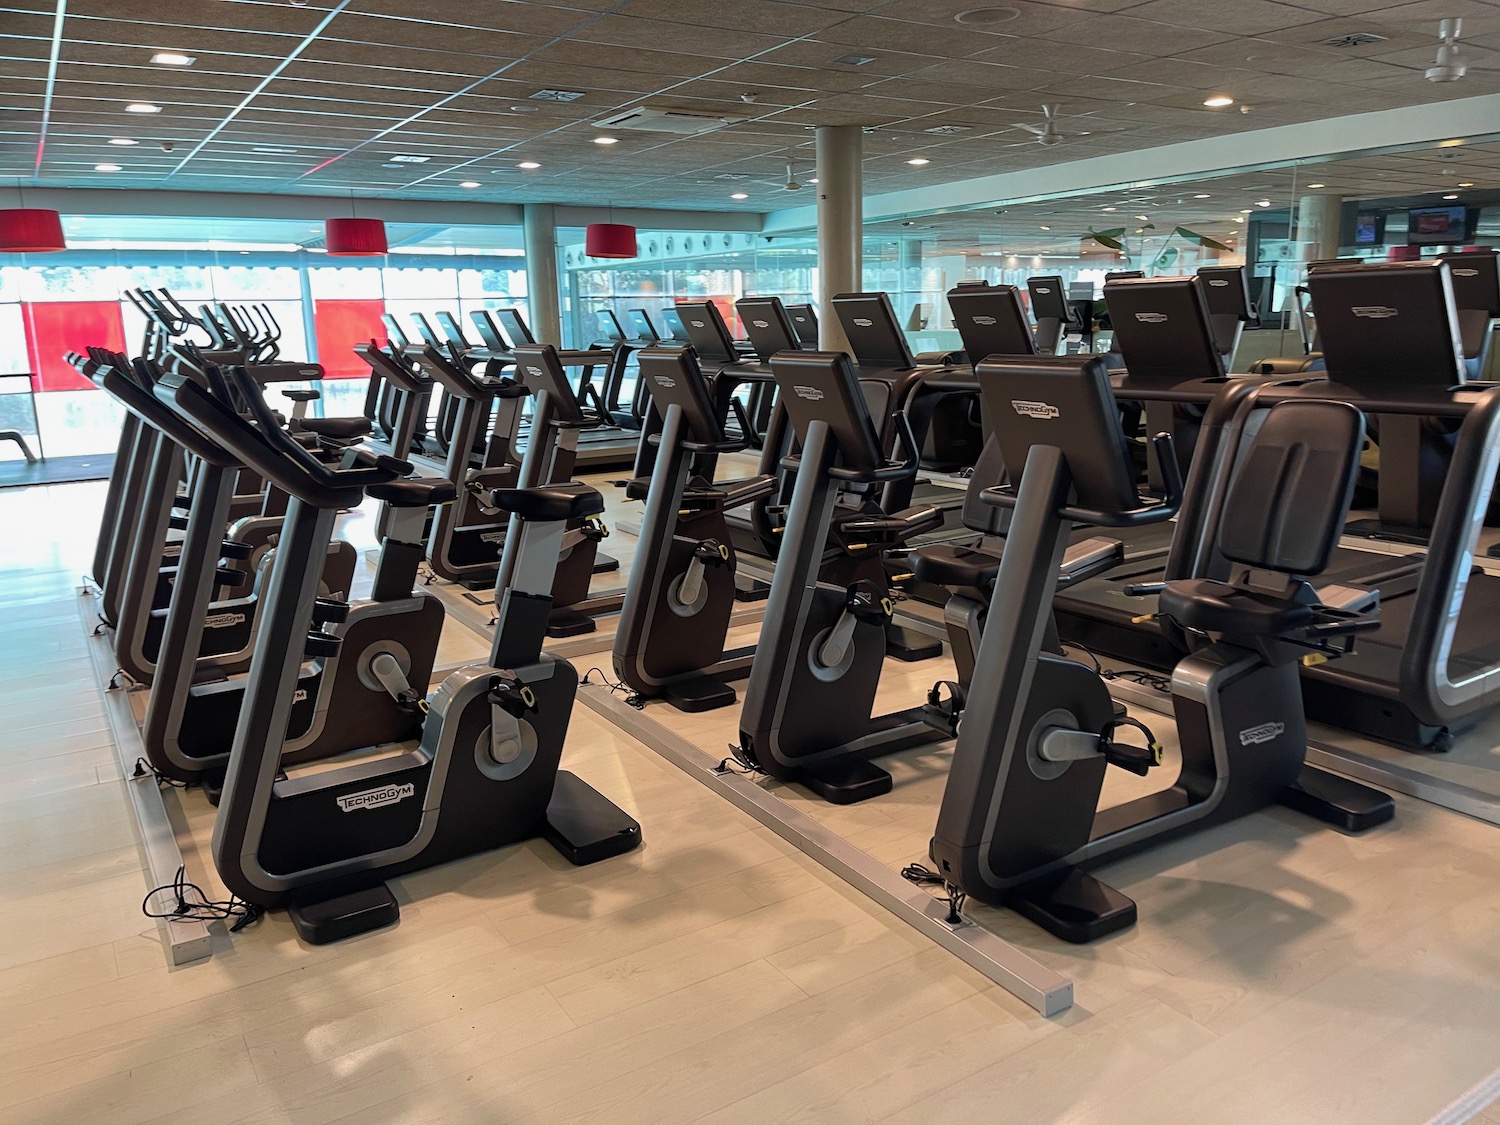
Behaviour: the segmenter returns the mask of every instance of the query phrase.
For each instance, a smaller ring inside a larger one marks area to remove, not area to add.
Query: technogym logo
[[[1285,724],[1277,722],[1268,722],[1240,731],[1239,737],[1241,744],[1245,746],[1256,745],[1269,742],[1283,734],[1285,730]]]
[[[1169,318],[1164,314],[1157,312],[1139,312],[1134,314],[1138,322],[1149,324],[1157,324],[1166,323]]]
[[[1388,306],[1353,306],[1350,311],[1357,317],[1372,319],[1389,319],[1398,316],[1399,312],[1396,308]]]
[[[1054,405],[1039,401],[1025,400],[1012,400],[1011,405],[1015,412],[1023,417],[1041,420],[1051,420],[1060,417],[1060,410]]]
[[[971,318],[972,322],[977,325],[990,326],[997,324],[996,318],[986,315],[984,316],[975,316]]]
[[[668,389],[672,388],[676,386],[676,380],[663,376],[653,376],[653,380],[656,384]]]
[[[854,318],[853,323],[858,326],[867,328],[873,326],[873,320],[862,318]]]
[[[1208,284],[1212,287],[1227,287],[1229,284],[1228,280],[1222,279],[1211,279]]]
[[[814,402],[822,400],[825,396],[823,391],[817,388],[799,385],[794,385],[793,389],[797,396],[806,400]]]
[[[751,321],[755,326],[762,329],[766,329],[770,328],[770,323],[767,321],[758,319]]]
[[[207,617],[204,622],[205,627],[211,629],[217,629],[230,627],[241,624],[247,619],[244,613],[226,612]]]
[[[368,790],[339,797],[335,799],[342,812],[347,813],[363,809],[371,809],[392,805],[414,795],[415,787],[411,782],[402,784],[391,784]]]

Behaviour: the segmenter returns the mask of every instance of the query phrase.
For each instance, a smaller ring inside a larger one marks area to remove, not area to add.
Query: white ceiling
[[[60,20],[57,0],[0,0],[0,177],[51,185],[695,207],[764,211],[785,205],[791,194],[776,190],[788,157],[810,167],[810,127],[821,124],[867,125],[865,191],[877,193],[1283,124],[1500,91],[1500,5],[1482,0],[1419,0],[1394,6],[1330,0],[1002,0],[1006,22],[962,25],[952,17],[987,0],[569,0],[557,5],[506,0],[436,5],[427,0],[324,0],[296,7],[279,0],[70,0]],[[594,120],[641,103],[747,117],[746,121],[698,138],[622,131],[611,148],[592,144]],[[1462,16],[1471,74],[1457,84],[1426,83],[1439,18]],[[1062,102],[1065,131],[1080,135],[1050,149],[1036,145],[1014,123],[1038,120],[1044,101]],[[1353,32],[1376,32],[1384,41],[1347,50],[1316,46],[1319,40]],[[150,65],[153,50],[178,50],[198,60],[186,70]],[[1239,101],[1227,110],[1204,109],[1203,96],[1223,90]],[[533,100],[544,87],[582,93],[570,103]],[[126,114],[132,100],[159,104],[159,115]],[[111,136],[140,139],[136,147],[109,146]],[[904,162],[918,153],[932,161],[919,169]],[[515,168],[525,158],[543,164],[536,172]],[[396,154],[429,158],[390,166]],[[95,172],[97,163],[120,164],[118,173]]]

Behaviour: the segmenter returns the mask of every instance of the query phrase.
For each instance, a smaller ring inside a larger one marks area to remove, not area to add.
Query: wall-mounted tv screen
[[[1376,212],[1361,212],[1356,215],[1353,241],[1355,245],[1373,245],[1380,241],[1381,215]]]
[[[1408,214],[1408,245],[1431,245],[1462,244],[1466,239],[1468,211],[1465,206],[1458,206],[1411,209]]]

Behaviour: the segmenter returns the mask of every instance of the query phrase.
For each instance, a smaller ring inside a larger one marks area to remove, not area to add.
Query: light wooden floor
[[[1395,828],[1352,840],[1276,812],[1115,865],[1106,876],[1142,902],[1142,926],[1096,947],[1066,950],[1000,914],[986,920],[1078,981],[1078,1006],[1048,1022],[895,921],[650,751],[577,708],[566,762],[641,819],[647,844],[635,855],[573,870],[545,845],[529,844],[400,880],[401,925],[336,947],[303,948],[282,915],[218,944],[212,960],[169,972],[153,925],[138,913],[145,880],[78,622],[74,587],[89,555],[102,484],[0,492],[0,848],[0,1123],[244,1122],[574,1123],[971,1121],[1032,1123],[1423,1122],[1500,1067],[1500,837],[1495,829],[1403,799]],[[854,810],[817,809],[883,859],[917,858],[940,780],[941,750],[903,764],[898,793]],[[186,833],[206,840],[208,809],[191,793],[177,806]],[[887,686],[897,696],[932,677],[920,668]],[[193,875],[210,885],[202,852],[188,852]]]

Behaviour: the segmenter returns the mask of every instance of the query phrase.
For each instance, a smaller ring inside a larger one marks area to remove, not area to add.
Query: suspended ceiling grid
[[[1008,0],[1005,23],[959,25],[952,17],[985,0],[824,0],[817,4],[751,0],[567,0],[565,5],[507,2],[435,5],[428,0],[343,0],[298,6],[260,0],[69,0],[60,15],[56,0],[0,0],[0,177],[47,184],[622,204],[760,210],[784,205],[792,194],[778,190],[789,157],[808,175],[812,125],[855,124],[876,127],[867,139],[866,190],[872,193],[1330,116],[1500,91],[1500,7],[1480,0],[1429,0],[1386,7],[1335,0],[1204,2],[1200,0]],[[592,143],[598,118],[643,103],[747,118],[719,132],[689,138],[621,131],[609,149]],[[1424,82],[1439,17],[1462,16],[1472,71],[1461,83]],[[1060,101],[1068,141],[1048,149],[1014,125],[1037,121],[1043,101]],[[1334,50],[1314,43],[1357,30],[1387,37],[1368,46]],[[155,50],[181,51],[197,60],[186,70],[149,64]],[[1202,97],[1222,89],[1240,101],[1228,110],[1204,110]],[[163,107],[159,115],[126,114],[124,105],[142,100]],[[534,99],[544,88],[582,94],[569,103]],[[109,146],[112,137],[139,139],[135,147]],[[543,164],[531,173],[515,168],[526,158]],[[917,154],[932,161],[919,169],[904,162]],[[119,173],[94,171],[97,163],[118,163]]]

